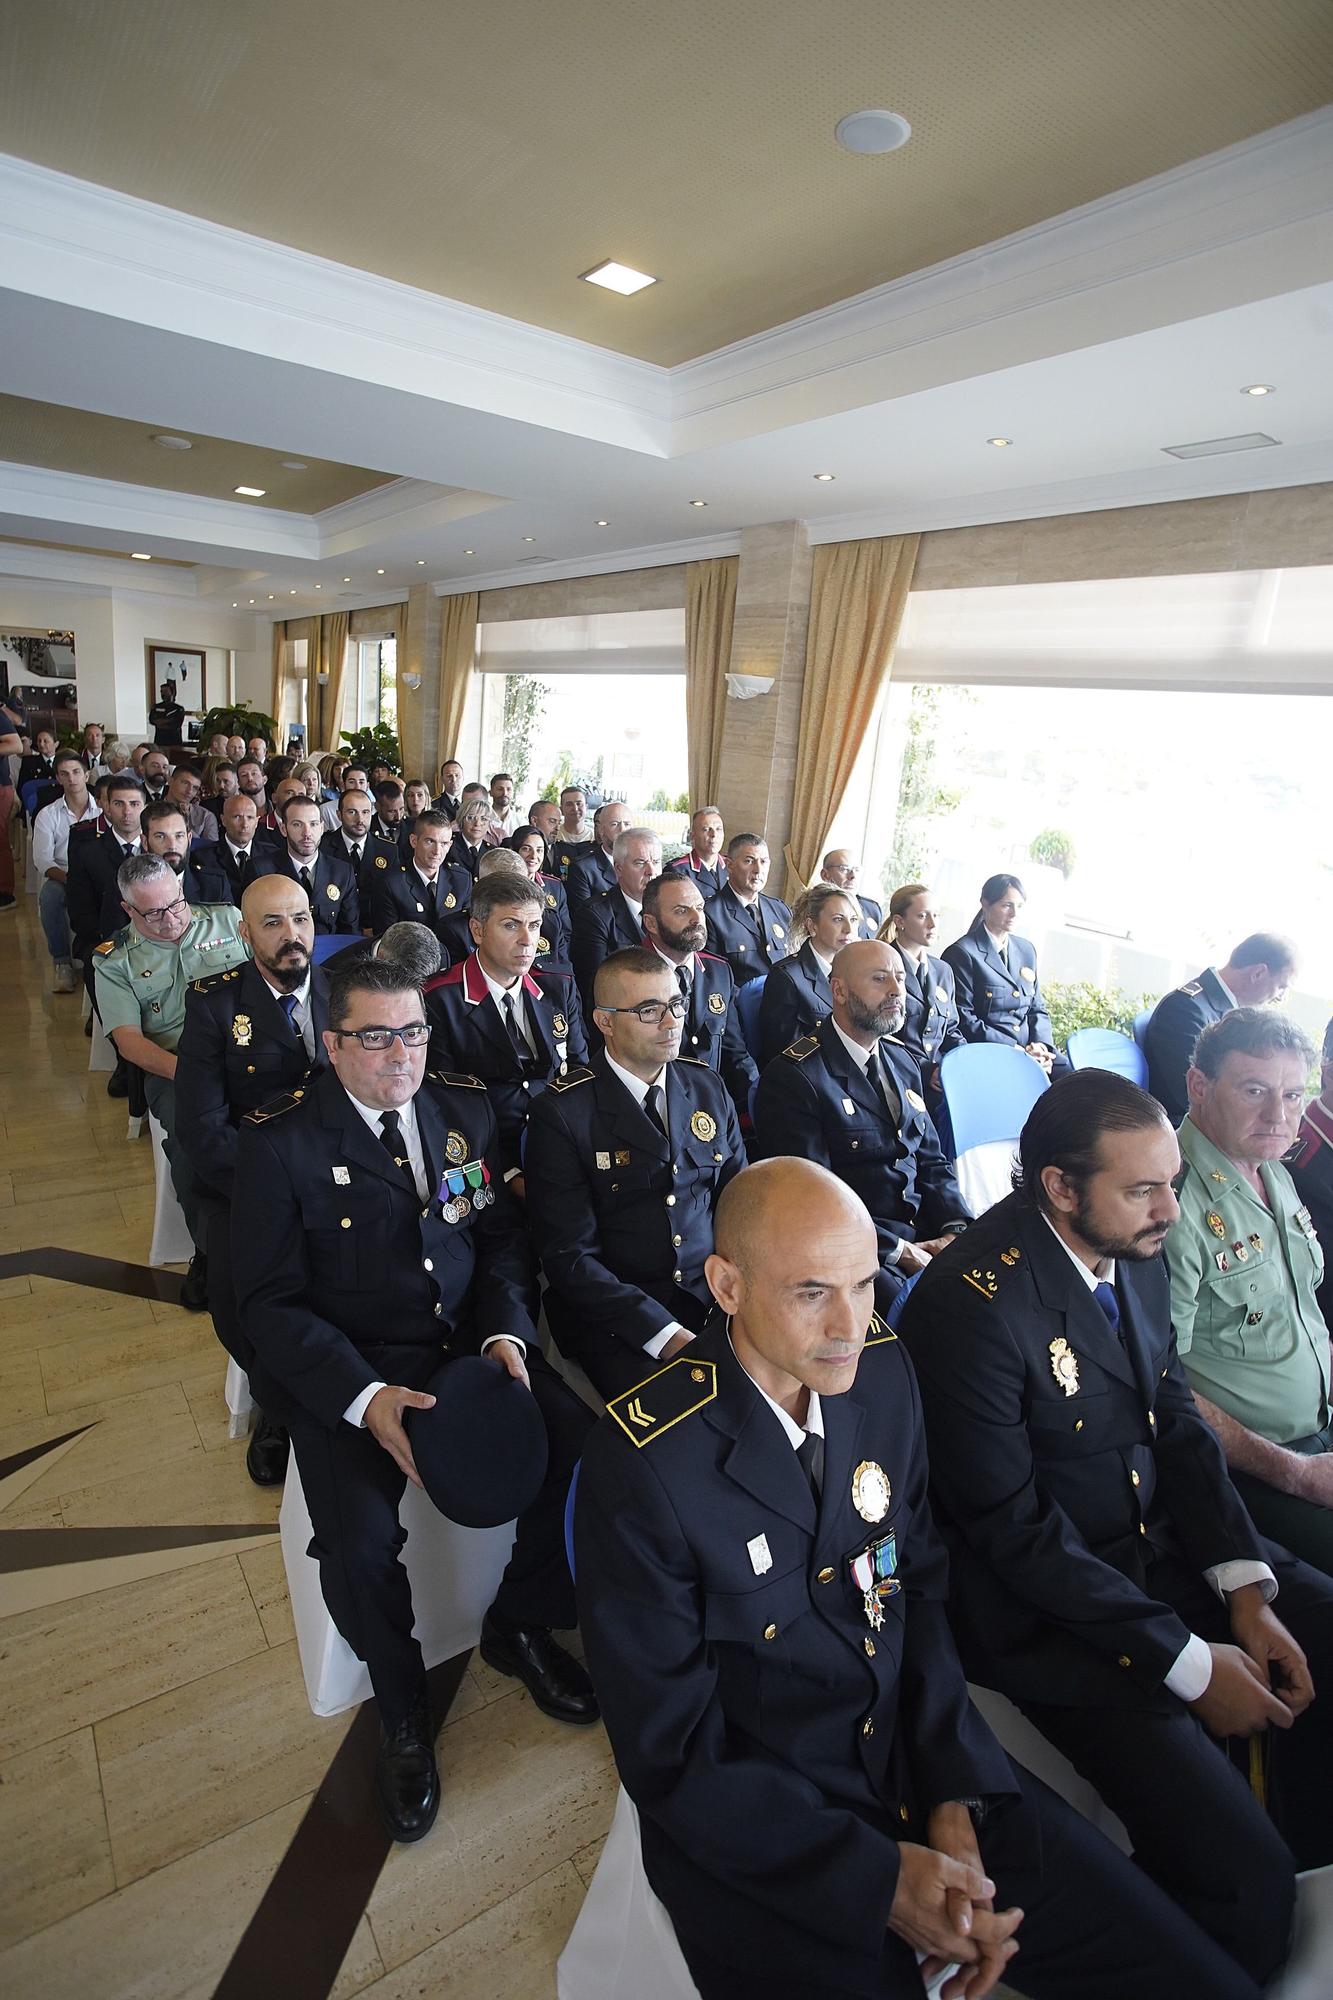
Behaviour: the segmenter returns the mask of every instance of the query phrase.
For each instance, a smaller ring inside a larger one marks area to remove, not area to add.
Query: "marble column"
[[[769,693],[744,701],[728,697],[724,722],[719,803],[729,836],[741,831],[764,832],[772,855],[771,890],[784,894],[783,850],[791,828],[796,754],[810,606],[812,552],[803,523],[791,521],[753,527],[742,532],[730,669],[734,673],[774,679]]]

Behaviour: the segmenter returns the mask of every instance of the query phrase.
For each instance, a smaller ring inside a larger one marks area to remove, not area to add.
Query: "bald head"
[[[299,882],[281,873],[255,877],[242,894],[240,932],[265,978],[281,992],[294,992],[308,976],[314,931],[309,897]]]
[[[845,1183],[819,1164],[786,1156],[755,1163],[736,1176],[722,1193],[715,1212],[714,1237],[716,1253],[747,1273],[771,1253],[773,1242],[795,1239],[816,1244],[826,1229],[865,1223],[873,1229],[863,1203]]]

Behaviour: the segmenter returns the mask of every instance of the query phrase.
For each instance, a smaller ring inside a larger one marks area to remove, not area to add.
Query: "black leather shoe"
[[[112,1099],[124,1099],[128,1097],[128,1081],[123,1064],[118,1064],[116,1068],[108,1080],[106,1087],[106,1094]]]
[[[248,1446],[246,1457],[247,1472],[254,1483],[262,1487],[281,1485],[285,1480],[290,1448],[288,1431],[261,1413],[256,1428]]]
[[[601,1714],[586,1670],[554,1639],[549,1627],[512,1625],[489,1611],[484,1618],[480,1641],[481,1656],[498,1672],[521,1679],[538,1707],[554,1718],[577,1724],[595,1723]]]
[[[438,1812],[440,1789],[433,1745],[434,1737],[427,1700],[423,1696],[394,1729],[383,1732],[376,1763],[374,1785],[376,1802],[393,1839],[404,1844],[420,1840],[429,1832]]]
[[[184,1309],[194,1312],[201,1312],[207,1309],[207,1260],[202,1252],[196,1251],[191,1260],[181,1287],[179,1302]]]

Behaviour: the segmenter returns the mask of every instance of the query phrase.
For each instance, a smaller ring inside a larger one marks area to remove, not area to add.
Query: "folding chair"
[[[941,1085],[954,1135],[956,1172],[963,1198],[974,1215],[980,1215],[1011,1191],[1013,1160],[1019,1134],[1034,1103],[1050,1084],[1041,1066],[1018,1047],[985,1043],[962,1046],[945,1055],[940,1066]]]
[[[1073,1070],[1096,1068],[1122,1074],[1142,1087],[1147,1088],[1148,1068],[1145,1052],[1136,1041],[1115,1030],[1107,1028],[1087,1028],[1074,1031],[1068,1038],[1067,1055]]]

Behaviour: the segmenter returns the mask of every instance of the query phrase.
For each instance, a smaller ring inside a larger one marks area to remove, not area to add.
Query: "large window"
[[[343,696],[342,731],[348,735],[358,728],[372,728],[381,722],[397,730],[396,640],[392,638],[376,638],[351,642]]]

